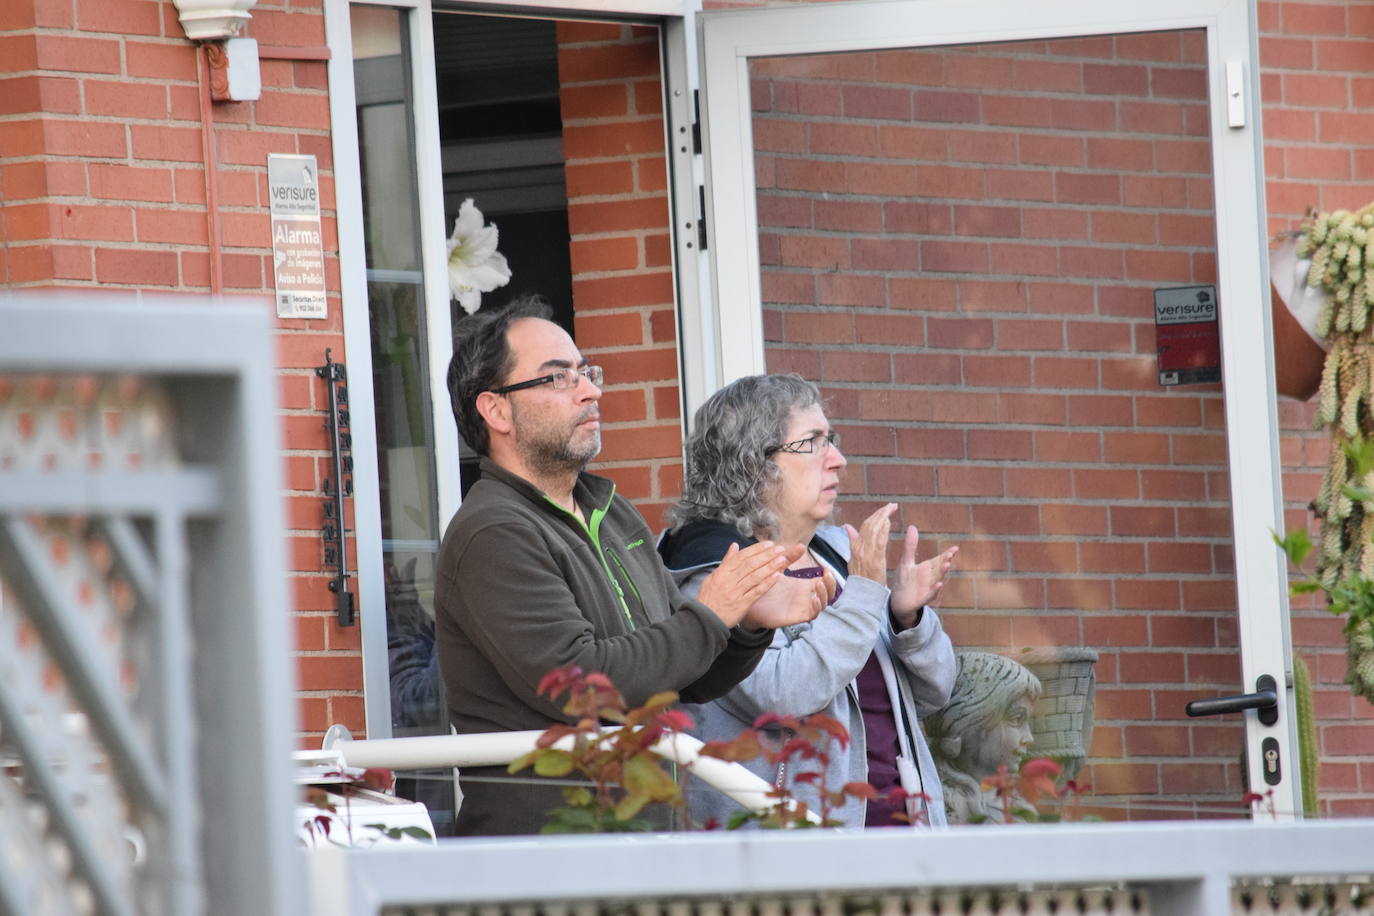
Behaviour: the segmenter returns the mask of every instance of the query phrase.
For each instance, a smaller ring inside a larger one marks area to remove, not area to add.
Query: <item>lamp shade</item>
[[[178,11],[180,21],[188,38],[197,41],[213,41],[235,37],[250,17],[249,11],[258,0],[172,0]]]

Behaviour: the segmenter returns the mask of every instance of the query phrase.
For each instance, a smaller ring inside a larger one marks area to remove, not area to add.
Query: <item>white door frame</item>
[[[328,74],[344,339],[350,403],[354,488],[355,567],[358,578],[358,614],[362,651],[365,726],[369,737],[391,736],[384,576],[371,345],[365,254],[365,240],[354,82],[353,46],[348,0],[326,0],[324,8],[326,43],[330,50]]]
[[[963,0],[872,0],[707,13],[701,17],[703,120],[707,166],[707,215],[718,303],[717,337],[708,343],[719,356],[720,383],[765,370],[748,62],[755,57],[991,42],[1162,30],[1205,29],[1207,34],[1218,268],[1222,289],[1222,350],[1243,681],[1236,693],[1251,692],[1260,674],[1274,675],[1283,696],[1276,725],[1260,726],[1254,711],[1245,712],[1250,786],[1262,786],[1260,740],[1276,736],[1283,752],[1282,781],[1273,789],[1276,810],[1301,811],[1289,672],[1291,663],[1286,567],[1269,534],[1283,529],[1282,521],[1264,202],[1256,21],[1254,0],[1152,0],[1135,3],[1102,3],[1097,0],[993,0],[974,11]],[[1240,69],[1241,125],[1227,115],[1227,66]]]

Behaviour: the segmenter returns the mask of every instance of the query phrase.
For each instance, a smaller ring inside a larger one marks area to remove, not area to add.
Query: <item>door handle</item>
[[[1193,700],[1187,703],[1185,709],[1188,716],[1195,717],[1241,712],[1247,709],[1256,709],[1259,721],[1266,726],[1274,725],[1278,719],[1278,695],[1276,680],[1270,675],[1261,675],[1256,679],[1256,692],[1215,698]]]

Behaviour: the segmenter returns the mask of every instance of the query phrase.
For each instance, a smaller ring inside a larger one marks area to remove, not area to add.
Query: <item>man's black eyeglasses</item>
[[[562,368],[543,376],[524,381],[490,389],[491,393],[500,395],[519,390],[549,384],[557,391],[575,387],[581,378],[585,378],[598,388],[602,386],[604,371],[601,366],[587,365],[575,369]]]
[[[838,446],[839,440],[839,435],[837,431],[831,430],[825,433],[820,433],[807,437],[767,448],[764,453],[766,457],[779,452],[784,452],[794,454],[812,454],[820,451],[824,451],[833,446]]]

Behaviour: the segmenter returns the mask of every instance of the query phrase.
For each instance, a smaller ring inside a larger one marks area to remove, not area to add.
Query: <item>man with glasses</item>
[[[654,538],[642,517],[609,481],[583,470],[600,450],[601,367],[590,365],[541,301],[525,299],[496,312],[479,312],[460,323],[447,383],[460,432],[481,458],[481,474],[445,534],[439,557],[435,596],[439,656],[452,726],[461,733],[540,729],[566,719],[559,705],[536,693],[543,676],[569,664],[607,675],[632,707],[663,690],[677,690],[685,701],[705,702],[726,692],[752,671],[772,637],[772,628],[813,619],[826,601],[825,584],[782,577],[782,571],[800,555],[768,542],[733,550],[692,601],[678,591],[654,550]],[[460,774],[464,798],[455,829],[462,834],[538,833],[548,810],[561,804],[559,787],[515,781],[500,767],[466,769]]]

